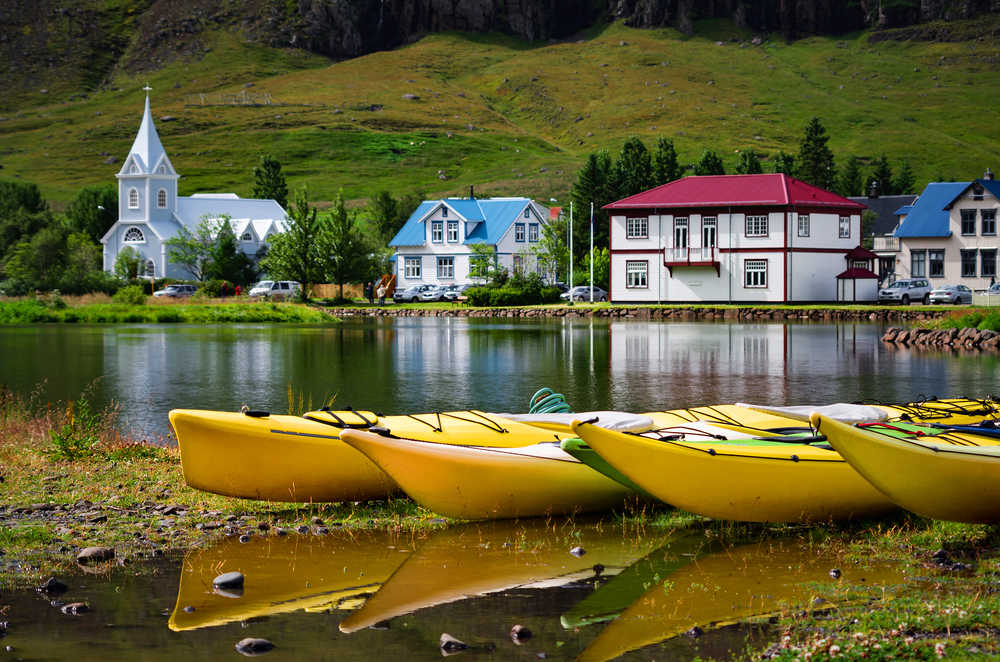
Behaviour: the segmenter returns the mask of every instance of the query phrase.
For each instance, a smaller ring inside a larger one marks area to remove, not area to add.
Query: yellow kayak
[[[209,627],[275,614],[303,610],[352,608],[376,591],[392,572],[408,558],[414,545],[410,537],[403,538],[384,533],[356,532],[349,536],[256,536],[246,544],[230,538],[208,549],[199,549],[186,553],[182,567],[175,608],[168,621],[171,630],[178,631]],[[212,580],[223,572],[240,571],[245,577],[242,594],[215,592]]]
[[[595,576],[595,565],[600,563],[602,574],[613,575],[664,542],[660,536],[626,536],[620,528],[606,524],[601,527],[572,525],[555,527],[541,519],[521,522],[486,522],[453,527],[436,532],[415,550],[373,596],[339,625],[342,632],[351,633],[398,616],[433,606],[512,588],[558,586]],[[587,553],[578,557],[569,552],[574,545],[580,545]]]
[[[910,511],[926,517],[961,522],[993,523],[1000,520],[1000,444],[1000,439],[949,431],[936,436],[912,436],[900,438],[872,428],[858,428],[817,415],[812,420],[813,424],[860,474],[895,503]]]
[[[716,519],[769,522],[823,521],[881,514],[894,508],[892,502],[860,476],[841,456],[831,449],[799,443],[745,439],[691,442],[668,437],[657,439],[605,430],[586,423],[577,423],[572,428],[588,445],[615,468],[658,499],[684,510]]]
[[[382,426],[409,437],[442,443],[474,443],[502,447],[517,447],[560,438],[558,434],[477,411],[463,411],[380,417],[371,412],[351,411],[317,411],[300,416],[176,409],[168,414],[180,447],[183,472],[188,485],[197,489],[229,496],[274,501],[309,502],[331,502],[382,498],[398,490],[395,482],[363,455],[339,440],[341,431],[354,427]]]
[[[884,587],[901,583],[905,578],[898,566],[886,564],[869,567],[844,567],[834,558],[823,558],[810,546],[781,540],[758,543],[722,551],[694,560],[670,572],[649,576],[649,589],[613,621],[605,627],[577,658],[575,662],[600,662],[618,658],[626,653],[682,634],[696,626],[706,629],[794,608],[811,607],[822,597],[821,607],[839,606],[846,589],[869,588],[871,596],[882,598]],[[842,574],[834,588],[822,590],[815,588],[815,583],[831,583],[830,569],[842,567]],[[570,616],[568,620],[580,620],[580,616]]]
[[[395,480],[406,493],[421,505],[439,514],[460,519],[496,519],[579,513],[605,510],[620,504],[635,492],[588,467],[560,449],[557,443],[536,444],[528,447],[510,448],[448,444],[388,436],[360,430],[343,430],[341,439],[360,451]]]

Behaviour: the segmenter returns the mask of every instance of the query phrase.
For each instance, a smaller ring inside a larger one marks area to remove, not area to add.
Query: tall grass
[[[77,323],[267,323],[332,324],[337,320],[325,313],[300,304],[287,303],[195,304],[180,304],[169,306],[140,306],[110,303],[97,303],[75,307],[71,306],[54,306],[40,300],[25,299],[0,302],[0,324]]]
[[[956,315],[952,315],[940,320],[936,326],[939,328],[975,328],[979,330],[988,330],[1000,332],[1000,310],[992,310],[988,311],[977,311]]]

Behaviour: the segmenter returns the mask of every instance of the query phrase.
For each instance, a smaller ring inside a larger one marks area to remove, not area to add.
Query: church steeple
[[[149,97],[148,93],[151,88],[147,85],[144,89],[147,92],[143,117],[137,134],[129,153],[130,157],[135,156],[139,158],[133,160],[142,174],[151,174],[165,156],[165,152],[159,137],[151,114]],[[172,167],[167,171],[172,173]]]
[[[144,111],[140,126],[127,158],[117,176],[119,183],[119,219],[125,221],[159,221],[166,222],[171,219],[177,203],[177,181],[179,177],[173,168],[160,140],[151,114],[149,94],[150,89],[147,84]]]

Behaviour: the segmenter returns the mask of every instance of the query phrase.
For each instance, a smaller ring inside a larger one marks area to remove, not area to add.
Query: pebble
[[[576,557],[581,557],[586,554],[586,550],[581,546],[577,546],[570,549],[570,554]]]
[[[831,578],[835,579],[839,579],[842,575],[842,574],[841,570],[837,568],[833,568],[828,573]]]
[[[694,626],[683,634],[691,638],[697,638],[703,635],[704,631],[698,626]]]
[[[510,637],[516,644],[520,644],[524,640],[531,638],[532,634],[531,630],[524,626],[517,623],[510,631]]]
[[[304,525],[301,525],[296,528],[296,532],[300,534],[304,534],[309,533],[309,527]]]
[[[54,577],[49,577],[38,589],[38,591],[53,594],[61,594],[68,590],[68,586],[66,584]]]
[[[76,615],[82,614],[88,612],[89,608],[86,603],[80,602],[65,604],[61,609],[61,612],[65,614]]]
[[[454,652],[467,649],[468,645],[460,640],[447,633],[442,633],[440,637],[440,649],[445,652]]]
[[[247,543],[251,540],[251,536],[248,534],[243,534],[239,536],[239,542],[242,543]]]
[[[94,562],[101,562],[113,559],[115,555],[114,549],[102,546],[95,546],[85,548],[79,552],[76,559],[79,564],[86,564]]]
[[[262,654],[271,650],[275,647],[273,643],[266,639],[260,638],[244,638],[235,644],[235,650],[240,653],[246,656],[253,656]]]
[[[241,572],[233,571],[221,574],[213,580],[213,586],[217,588],[242,588],[244,584],[244,576]]]
[[[194,606],[188,605],[183,608],[184,613],[192,613],[196,610]]]

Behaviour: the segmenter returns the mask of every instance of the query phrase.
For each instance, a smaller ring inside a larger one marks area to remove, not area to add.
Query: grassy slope
[[[867,34],[752,45],[730,23],[702,23],[693,39],[671,30],[634,30],[615,23],[587,34],[577,41],[554,44],[527,44],[495,35],[436,34],[401,49],[337,63],[301,52],[249,45],[230,32],[211,33],[211,53],[198,60],[174,63],[140,78],[117,77],[111,89],[57,104],[53,97],[69,98],[69,90],[57,89],[45,97],[50,105],[33,105],[35,97],[10,101],[0,128],[0,176],[36,181],[56,204],[70,200],[81,185],[112,183],[138,126],[144,82],[151,83],[155,118],[171,114],[177,120],[157,125],[175,167],[182,174],[181,193],[221,190],[250,194],[252,165],[261,150],[273,152],[283,163],[292,186],[308,185],[313,198],[329,201],[340,187],[356,203],[384,187],[399,193],[416,189],[432,194],[466,194],[471,183],[480,194],[522,194],[563,199],[587,153],[605,147],[616,153],[625,138],[637,134],[651,146],[660,135],[674,137],[682,159],[692,163],[706,146],[720,152],[731,169],[740,149],[795,152],[807,119],[818,115],[832,136],[831,146],[842,163],[850,153],[869,159],[885,152],[894,162],[907,157],[918,174],[918,185],[941,176],[976,177],[1000,155],[1000,137],[991,110],[998,76],[987,58],[996,56],[989,40],[948,43],[869,41]],[[238,93],[251,81],[249,92],[268,92],[284,106],[200,106],[198,94]],[[118,164],[104,164],[106,153],[119,158]]]

